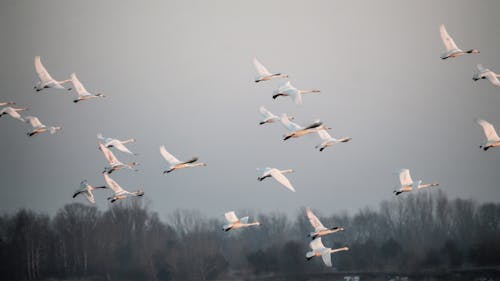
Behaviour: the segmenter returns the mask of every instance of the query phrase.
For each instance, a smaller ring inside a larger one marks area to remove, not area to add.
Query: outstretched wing
[[[33,128],[38,128],[43,126],[43,125],[39,120],[37,117],[32,116],[28,116],[24,118],[29,121],[29,122]]]
[[[307,216],[311,224],[315,229],[315,231],[317,231],[326,230],[326,228],[324,226],[312,211],[310,208],[307,208],[306,211]]]
[[[118,160],[110,150],[100,142],[99,141],[99,146],[105,157],[110,165],[114,165],[115,164],[120,163]]]
[[[498,141],[499,139],[498,135],[497,134],[493,125],[486,121],[481,119],[477,119],[476,122],[481,126],[488,141]]]
[[[318,131],[317,132],[320,138],[324,141],[332,140],[333,139],[330,135],[326,130],[323,129]]]
[[[71,80],[74,88],[78,95],[89,95],[89,93],[85,88],[81,82],[80,82],[75,73],[72,73],[71,76]]]
[[[405,186],[410,185],[414,182],[413,181],[410,175],[410,173],[408,169],[401,169],[399,172],[399,178],[401,186]]]
[[[24,122],[25,121],[18,112],[11,107],[8,107],[3,110],[13,118],[17,119]]]
[[[240,222],[243,224],[247,224],[249,220],[249,217],[247,216],[240,218]]]
[[[311,241],[309,245],[312,250],[315,251],[322,251],[320,250],[325,249],[325,247],[322,242],[321,237],[317,237]]]
[[[489,81],[494,85],[496,86],[500,86],[500,82],[497,77],[497,75],[496,75],[491,71],[490,71],[486,73],[486,76]]]
[[[331,267],[332,267],[331,255],[329,251],[323,251],[323,253],[321,254],[323,261],[324,262],[326,266]]]
[[[261,114],[264,119],[265,120],[273,118],[274,118],[278,117],[269,111],[263,106],[262,105],[259,109],[259,110]]]
[[[89,202],[94,204],[95,203],[95,199],[93,193],[90,191],[88,190],[84,193],[86,197]]]
[[[448,33],[444,25],[442,23],[440,26],[440,32],[441,38],[448,52],[449,51],[453,50],[458,49],[458,48],[451,36]]]
[[[234,211],[229,211],[231,212],[226,212],[225,215],[226,220],[230,223],[235,223],[239,221],[239,220]]]
[[[113,145],[113,147],[122,152],[130,154],[133,154],[126,146],[119,141],[118,140],[114,140],[110,142],[109,141],[108,145]]]
[[[282,172],[276,169],[272,169],[270,173],[272,177],[273,177],[280,183],[293,192],[295,192],[295,190],[291,183],[290,182],[282,173]]]
[[[117,194],[127,192],[119,185],[111,178],[105,173],[103,173],[105,181],[110,188]]]
[[[41,62],[40,56],[36,56],[34,62],[35,66],[35,70],[39,78],[42,83],[46,83],[51,81],[55,81],[50,75]]]
[[[483,68],[485,67],[481,64],[477,64],[476,66],[479,72],[483,72],[487,70],[487,68]]]
[[[281,115],[280,120],[283,126],[290,131],[293,132],[303,129],[304,128],[295,123],[290,121],[289,117],[285,113]]]
[[[167,151],[164,145],[160,146],[160,152],[161,154],[167,162],[171,165],[173,165],[180,164],[181,162],[171,154]]]
[[[262,65],[255,57],[253,60],[253,63],[259,75],[264,76],[268,76],[272,75],[267,69],[267,68]]]

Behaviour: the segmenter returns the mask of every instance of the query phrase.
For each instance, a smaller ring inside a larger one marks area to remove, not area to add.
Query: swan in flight
[[[332,267],[331,256],[332,253],[335,253],[341,251],[348,251],[349,249],[348,247],[344,247],[336,249],[326,248],[323,244],[320,236],[317,238],[311,241],[309,245],[312,250],[306,253],[306,259],[309,260],[316,256],[317,257],[321,256],[325,265],[329,267]]]
[[[96,94],[89,93],[85,88],[81,82],[80,82],[75,73],[71,73],[71,80],[76,91],[78,95],[78,98],[72,101],[75,103],[86,100],[99,97],[106,97],[103,95],[98,93]]]
[[[73,195],[73,199],[74,198],[80,194],[84,194],[87,199],[89,202],[94,204],[95,202],[94,196],[92,192],[93,191],[97,189],[104,189],[108,187],[104,186],[92,186],[86,181],[88,180],[83,180],[80,184],[80,189],[76,191]]]
[[[131,192],[125,190],[117,183],[105,173],[103,175],[106,183],[107,183],[109,187],[113,190],[114,194],[113,196],[107,198],[108,201],[109,199],[111,203],[113,203],[118,200],[124,199],[131,196],[143,196],[144,192],[141,190],[139,190]]]
[[[274,96],[273,94],[272,98],[275,99],[280,96],[287,96],[289,97],[298,105],[302,104],[302,96],[303,94],[312,93],[320,93],[320,90],[316,89],[308,90],[299,90],[293,86],[291,84],[288,80],[285,84],[281,85],[278,89],[274,91]]]
[[[289,133],[284,135],[284,137],[283,141],[285,141],[289,139],[290,138],[297,138],[302,136],[308,134],[320,131],[321,130],[327,130],[332,128],[325,127],[322,122],[318,121],[315,122],[306,127],[303,127],[295,123],[290,121],[290,119],[286,114],[282,114],[280,120],[283,126],[291,132]]]
[[[34,130],[26,134],[31,137],[32,136],[48,131],[51,133],[49,134],[54,134],[58,132],[62,128],[59,126],[54,126],[48,127],[40,122],[38,118],[33,116],[29,116],[25,117],[26,121],[30,123]]]
[[[15,105],[16,103],[12,101],[9,101],[5,102],[0,102],[0,106],[4,107],[5,106]]]
[[[444,25],[442,23],[440,26],[440,33],[442,41],[446,48],[446,52],[442,54],[440,58],[442,59],[453,58],[461,56],[465,54],[474,54],[479,53],[479,50],[475,49],[471,49],[467,51],[464,51],[458,48],[453,39],[448,33]]]
[[[198,163],[192,164],[197,161],[198,161],[198,157],[194,157],[191,159],[187,161],[183,162],[180,161],[167,151],[164,145],[160,145],[160,152],[164,159],[168,162],[170,166],[169,169],[164,171],[163,173],[169,173],[175,170],[186,168],[189,168],[203,166],[207,166],[207,164],[205,163]]]
[[[136,166],[140,164],[136,162],[130,162],[132,163],[125,164],[119,161],[111,151],[101,142],[99,142],[99,148],[103,153],[109,164],[109,166],[105,167],[103,173],[111,174],[113,171],[123,169],[123,168],[134,169],[135,165]],[[138,170],[133,170],[136,171]]]
[[[247,223],[249,218],[248,216],[240,218],[237,217],[234,211],[230,211],[230,212],[225,213],[225,218],[227,222],[228,223],[223,225],[223,230],[227,232],[227,231],[232,230],[254,226],[259,226],[260,222]]]
[[[351,140],[353,138],[349,137],[345,137],[340,139],[333,138],[325,129],[317,131],[317,132],[320,137],[322,141],[321,143],[315,146],[315,148],[319,149],[319,151],[323,151],[325,148],[333,145],[338,143],[347,142]]]
[[[0,110],[0,117],[1,117],[6,114],[10,115],[12,118],[25,122],[25,121],[18,112],[28,110],[28,108],[15,108],[8,106],[9,107],[5,107]]]
[[[258,124],[261,125],[268,123],[272,123],[280,121],[280,117],[279,117],[275,115],[269,111],[263,106],[262,105],[259,109],[260,112],[262,117],[262,121]],[[295,118],[290,116],[291,117],[288,117],[289,120],[293,120]]]
[[[486,121],[481,119],[477,119],[476,121],[482,128],[487,139],[487,141],[483,144],[478,147],[482,148],[486,152],[489,148],[494,147],[500,146],[500,139],[493,125]]]
[[[408,169],[401,169],[399,172],[399,177],[400,185],[397,190],[392,191],[396,195],[398,195],[404,192],[409,192],[415,190],[439,185],[438,183],[422,184],[422,180],[414,181],[412,179],[410,175],[410,173]]]
[[[62,84],[67,83],[73,81],[70,79],[59,81],[58,81],[52,78],[41,62],[40,56],[36,56],[34,61],[36,73],[37,73],[39,80],[40,81],[35,84],[34,89],[38,92],[44,89],[49,88],[61,89],[65,89],[62,85]],[[67,89],[71,91],[71,88]]]
[[[133,142],[135,142],[135,139],[133,138],[121,141],[113,138],[102,137],[104,136],[100,133],[97,136],[98,139],[102,141],[105,147],[109,148],[113,147],[122,152],[127,153],[133,155],[137,155],[129,150],[125,145],[125,144]]]
[[[279,73],[273,74],[267,70],[267,68],[262,65],[255,57],[253,61],[255,67],[258,73],[258,75],[255,79],[256,84],[257,83],[262,81],[266,81],[270,80],[274,78],[288,78],[288,75]]]
[[[489,69],[485,68],[480,64],[477,65],[478,73],[477,73],[474,74],[472,79],[475,81],[482,79],[488,79],[492,84],[496,86],[500,86],[500,82],[498,79],[500,76],[500,74],[498,74],[494,72]]]
[[[311,224],[314,228],[314,232],[309,233],[307,236],[312,238],[313,239],[340,231],[342,231],[345,229],[342,227],[338,227],[326,228],[316,216],[309,207],[308,209],[307,207],[306,212],[307,216]]]
[[[265,178],[272,177],[288,189],[293,192],[295,192],[294,188],[290,182],[283,174],[287,173],[291,173],[295,171],[291,169],[283,170],[274,169],[276,168],[264,167],[266,168],[258,168],[257,171],[261,174],[258,178],[259,181],[261,181],[265,179]]]

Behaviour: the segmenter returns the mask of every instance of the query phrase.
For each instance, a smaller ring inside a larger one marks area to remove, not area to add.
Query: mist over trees
[[[304,257],[310,240],[305,235],[312,230],[303,207],[293,219],[281,213],[258,214],[239,210],[238,215],[249,215],[262,223],[261,226],[227,232],[222,231],[223,218],[209,218],[195,210],[179,210],[167,215],[165,220],[161,220],[158,214],[149,210],[143,200],[129,200],[115,204],[105,211],[100,211],[95,207],[79,203],[66,204],[53,217],[28,210],[20,210],[12,214],[5,214],[0,217],[0,276],[5,280],[74,279],[83,278],[99,280],[210,280],[246,276],[290,276],[338,271],[355,272],[436,272],[454,269],[500,266],[500,203],[478,204],[471,200],[455,199],[450,201],[441,190],[431,190],[397,197],[381,203],[377,209],[365,208],[352,215],[343,213],[326,216],[317,213],[325,226],[343,226],[346,230],[323,238],[326,247],[350,247],[350,251],[334,254],[332,258],[334,268],[325,267],[319,257],[307,262]]]

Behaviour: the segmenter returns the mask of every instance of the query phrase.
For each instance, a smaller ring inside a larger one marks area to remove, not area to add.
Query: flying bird
[[[320,93],[320,90],[316,89],[308,90],[300,90],[291,85],[290,81],[288,81],[282,85],[276,90],[275,89],[274,94],[271,98],[275,99],[280,96],[287,96],[289,97],[298,105],[302,104],[302,96],[303,94],[314,93]]]
[[[97,189],[104,189],[108,187],[104,186],[93,186],[88,183],[87,180],[83,180],[80,184],[80,189],[76,191],[73,195],[73,199],[74,198],[81,194],[85,195],[85,196],[90,203],[94,204],[95,202],[93,191]]]
[[[331,256],[332,253],[335,253],[341,251],[348,251],[349,249],[348,247],[344,247],[336,249],[326,248],[323,244],[320,236],[317,238],[311,241],[309,245],[312,250],[306,253],[306,259],[310,261],[313,257],[317,257],[321,256],[325,265],[329,267],[332,267]]]
[[[326,148],[335,144],[340,143],[347,142],[351,140],[353,138],[349,137],[345,137],[340,139],[333,138],[325,129],[317,131],[317,132],[320,137],[322,141],[322,142],[314,147],[320,150],[318,151],[322,151]]]
[[[139,190],[131,192],[125,190],[117,183],[105,173],[103,175],[106,183],[107,183],[109,187],[113,190],[114,194],[113,196],[106,198],[112,203],[113,203],[118,200],[124,199],[128,197],[137,196],[143,196],[144,192],[141,190]]]
[[[486,151],[490,148],[500,146],[500,138],[499,138],[495,129],[493,125],[486,121],[481,119],[476,119],[476,121],[482,128],[486,137],[487,141],[481,145],[479,147]]]
[[[40,122],[38,118],[33,116],[28,116],[23,119],[26,119],[26,122],[29,122],[33,128],[33,131],[26,133],[30,137],[48,131],[51,133],[49,134],[54,134],[58,132],[62,128],[59,126],[52,126],[48,127]]]
[[[295,171],[291,169],[283,170],[279,170],[275,168],[266,167],[264,168],[258,168],[257,171],[258,171],[260,175],[257,180],[261,181],[265,179],[265,178],[272,177],[288,189],[293,192],[295,192],[294,188],[290,182],[283,174],[287,173],[291,173]]]
[[[500,76],[500,74],[498,74],[494,72],[487,68],[484,68],[481,64],[477,64],[478,73],[476,73],[474,74],[472,79],[475,81],[482,79],[488,79],[490,83],[496,86],[500,86],[500,82],[498,79]]]
[[[259,109],[260,113],[261,113],[262,119],[259,123],[259,125],[262,125],[268,123],[272,123],[280,121],[280,117],[279,117],[275,115],[269,111],[263,106],[262,105]],[[293,120],[295,118],[290,116],[289,119],[289,120]]]
[[[122,152],[127,153],[133,155],[137,155],[129,150],[125,145],[125,144],[133,142],[135,142],[135,139],[133,138],[121,141],[117,139],[104,137],[100,132],[97,136],[98,139],[102,141],[104,146],[108,148],[109,148],[113,147]]]
[[[15,105],[16,103],[12,101],[8,101],[6,102],[0,102],[0,106],[6,106]]]
[[[414,181],[412,179],[410,175],[410,173],[408,169],[402,169],[400,170],[399,171],[399,176],[400,186],[396,188],[397,189],[392,192],[396,195],[398,195],[404,192],[411,192],[411,191],[434,186],[438,186],[439,184],[438,183],[422,184],[422,180]]]
[[[479,53],[479,50],[475,49],[471,49],[467,51],[464,51],[458,48],[453,39],[448,33],[444,25],[442,23],[440,26],[440,33],[442,41],[446,48],[446,52],[442,54],[440,58],[444,60],[451,57],[452,58],[458,57],[467,54],[474,54]]]
[[[8,106],[3,108],[0,111],[0,117],[7,114],[13,118],[19,120],[23,122],[26,122],[18,112],[28,110],[28,108],[15,108]]]
[[[168,162],[170,166],[169,169],[164,171],[163,173],[169,173],[175,170],[186,168],[189,168],[203,166],[207,166],[207,164],[205,163],[198,163],[192,164],[197,161],[198,161],[198,157],[194,157],[191,159],[187,161],[183,162],[180,161],[167,151],[164,145],[160,145],[160,152],[164,159]]]
[[[52,78],[41,62],[40,56],[36,56],[34,62],[35,66],[35,70],[38,76],[39,80],[36,84],[35,83],[34,89],[38,92],[44,89],[50,88],[61,89],[65,89],[62,85],[62,84],[67,83],[73,81],[70,79],[59,81],[58,81]],[[67,89],[71,91],[71,88]]]
[[[262,65],[255,57],[253,61],[255,67],[258,73],[258,76],[256,76],[255,81],[257,83],[262,81],[266,81],[270,80],[274,78],[288,78],[288,75],[284,74],[278,73],[273,74],[267,70],[267,68]]]
[[[223,229],[224,231],[235,230],[237,229],[260,225],[260,222],[258,222],[248,223],[249,218],[248,216],[240,218],[237,217],[234,211],[230,211],[225,213],[225,218],[227,222],[228,223],[223,225]]]
[[[326,228],[316,216],[309,207],[308,209],[307,207],[306,212],[307,216],[311,224],[314,228],[314,232],[310,232],[307,236],[312,238],[313,239],[340,231],[342,231],[345,229],[342,227],[338,227]]]
[[[290,138],[297,138],[302,136],[308,134],[320,131],[321,130],[327,130],[332,128],[325,127],[322,122],[318,121],[315,122],[306,127],[303,127],[295,123],[290,121],[290,119],[286,114],[282,114],[280,120],[283,126],[291,132],[289,133],[284,135],[284,137],[283,141],[285,141],[289,139]]]
[[[73,84],[75,90],[78,96],[78,98],[72,101],[75,103],[86,100],[94,98],[100,97],[104,98],[105,96],[99,93],[94,94],[87,91],[81,82],[80,82],[75,73],[71,73],[71,80]]]
[[[109,164],[109,166],[106,166],[103,172],[104,173],[110,174],[114,171],[116,171],[125,168],[132,169],[136,166],[140,164],[136,162],[130,162],[132,163],[125,164],[119,161],[111,151],[101,142],[99,142],[99,148],[103,153]],[[138,170],[133,170],[136,171]]]

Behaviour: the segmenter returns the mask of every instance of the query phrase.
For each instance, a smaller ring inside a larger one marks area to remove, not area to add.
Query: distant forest
[[[303,276],[339,272],[387,272],[405,274],[416,272],[440,272],[472,268],[494,268],[500,266],[500,203],[479,204],[471,200],[449,199],[441,190],[431,190],[410,194],[405,194],[383,202],[375,209],[365,208],[354,214],[341,213],[327,216],[315,211],[325,226],[343,226],[346,230],[322,238],[326,247],[350,246],[350,250],[332,255],[333,268],[325,267],[319,257],[306,262],[305,254],[309,249],[309,239],[305,236],[312,230],[303,208],[297,212],[297,217],[291,218],[281,213],[258,214],[243,210],[236,211],[239,216],[250,215],[250,220],[260,220],[261,226],[227,232],[222,231],[223,218],[209,218],[199,211],[189,210],[178,210],[165,216],[165,221],[161,220],[158,214],[149,210],[143,199],[133,198],[115,204],[106,211],[99,211],[96,207],[79,203],[66,204],[53,217],[28,210],[22,210],[0,216],[0,275],[3,280],[75,279],[104,280],[222,280],[264,278],[275,276]]]

